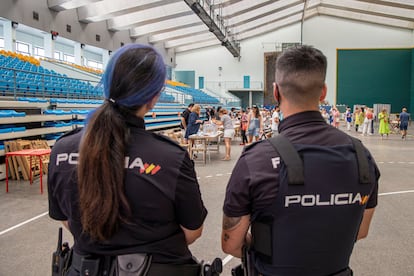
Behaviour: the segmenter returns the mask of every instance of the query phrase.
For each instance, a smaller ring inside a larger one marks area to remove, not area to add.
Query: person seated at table
[[[228,112],[226,109],[222,109],[219,111],[220,121],[216,121],[216,124],[224,126],[223,127],[223,135],[225,144],[226,154],[224,158],[221,160],[226,161],[227,161],[231,159],[230,152],[231,154],[231,141],[234,136],[235,132],[232,119],[231,118],[228,114]]]
[[[203,122],[204,121],[200,119],[201,108],[200,105],[196,104],[192,107],[192,108],[189,116],[187,128],[185,134],[185,139],[188,139],[189,136],[197,133],[200,127],[200,126]]]

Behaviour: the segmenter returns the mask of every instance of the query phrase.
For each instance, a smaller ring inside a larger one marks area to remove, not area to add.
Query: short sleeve
[[[194,166],[187,153],[180,169],[180,173],[177,180],[175,200],[176,214],[179,224],[188,229],[195,230],[202,226],[207,215],[207,211],[202,200],[201,195],[194,168]]]
[[[50,157],[50,162],[48,170],[48,176],[47,180],[48,190],[49,215],[52,219],[63,221],[63,220],[67,220],[67,218],[64,214],[60,207],[59,202],[59,201],[56,196],[56,192],[55,190],[57,182],[56,179],[56,167],[54,166],[56,158],[56,153],[52,150]],[[56,146],[55,150],[58,148]]]
[[[240,217],[251,213],[251,204],[249,198],[249,180],[250,178],[249,173],[249,169],[246,163],[246,159],[241,156],[234,168],[230,179],[227,186],[223,209],[224,214],[229,217]]]
[[[380,172],[376,164],[374,162],[375,172],[375,181],[373,189],[368,200],[366,208],[368,209],[373,208],[374,208],[377,206],[378,198],[378,183],[380,176]]]
[[[224,214],[229,217],[239,217],[260,212],[274,203],[279,188],[278,177],[278,171],[273,167],[272,158],[277,157],[277,153],[268,141],[259,141],[248,147],[244,151],[237,162],[234,168],[230,179],[227,186],[223,209]]]

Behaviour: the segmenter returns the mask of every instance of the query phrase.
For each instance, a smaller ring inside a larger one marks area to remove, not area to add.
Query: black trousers
[[[246,134],[246,130],[241,130],[241,133],[242,143],[248,143],[248,140]]]

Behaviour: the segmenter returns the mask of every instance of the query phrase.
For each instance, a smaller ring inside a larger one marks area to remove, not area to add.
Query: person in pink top
[[[340,117],[340,113],[336,107],[332,107],[332,112],[331,110],[332,118],[332,126],[336,127],[334,128],[339,128]]]

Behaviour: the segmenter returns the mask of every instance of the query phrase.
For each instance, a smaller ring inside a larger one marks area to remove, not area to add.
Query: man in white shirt
[[[272,131],[272,136],[274,136],[278,135],[278,127],[280,119],[280,108],[278,107],[276,107],[272,115],[272,127],[271,125]]]

